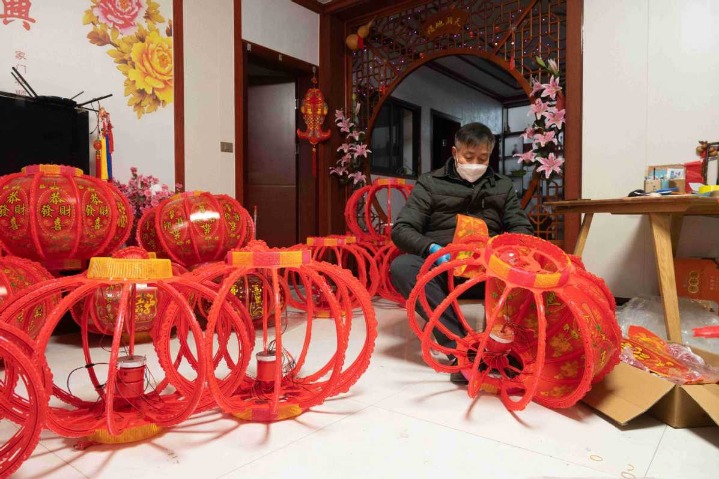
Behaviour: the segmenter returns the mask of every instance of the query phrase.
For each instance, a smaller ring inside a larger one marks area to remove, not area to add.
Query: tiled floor
[[[533,404],[515,415],[508,412],[495,396],[485,395],[472,402],[463,388],[451,384],[446,376],[434,372],[422,363],[418,343],[407,327],[405,312],[383,301],[375,302],[380,331],[370,367],[349,393],[332,399],[294,419],[271,424],[245,423],[215,411],[198,414],[185,423],[143,442],[118,446],[93,446],[81,451],[73,447],[78,440],[61,438],[47,430],[30,459],[24,463],[14,478],[218,478],[369,478],[425,477],[530,478],[716,478],[719,467],[719,427],[677,431],[651,418],[641,418],[625,428],[617,427],[582,405],[556,412]],[[48,353],[57,378],[78,366],[77,346],[72,339],[61,337],[51,345]],[[319,326],[313,333],[313,343],[327,355],[334,351],[332,329]],[[1,421],[0,437],[8,437],[13,425]],[[289,340],[302,324],[291,321],[286,333]],[[356,350],[363,338],[356,337],[349,348]]]

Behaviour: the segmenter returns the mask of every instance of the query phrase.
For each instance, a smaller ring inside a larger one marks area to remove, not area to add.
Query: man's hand
[[[450,254],[446,254],[441,256],[434,262],[438,266],[450,260]],[[429,249],[429,253],[432,254],[438,251],[442,248],[441,246],[435,243],[434,243],[430,245]]]

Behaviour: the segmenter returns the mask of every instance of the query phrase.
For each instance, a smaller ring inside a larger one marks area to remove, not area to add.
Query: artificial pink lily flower
[[[352,178],[353,180],[353,184],[357,185],[357,183],[366,181],[366,177],[362,172],[358,171],[355,172],[350,174],[348,174],[348,178]]]
[[[532,150],[529,151],[521,154],[516,154],[512,156],[519,158],[518,163],[526,163],[528,164],[534,162],[536,157],[536,153]]]
[[[337,151],[341,151],[346,154],[347,153],[349,153],[351,149],[351,147],[349,143],[344,143],[339,147],[338,147]]]
[[[355,155],[358,156],[362,156],[366,158],[368,153],[371,153],[371,150],[368,149],[366,144],[360,144],[355,146],[354,151]]]
[[[547,62],[549,70],[554,73],[558,72],[558,66],[556,62],[552,59],[549,59]]]
[[[543,85],[544,87],[544,91],[541,96],[544,97],[548,97],[553,100],[555,99],[557,93],[563,89],[559,84],[559,78],[552,75],[548,84]]]
[[[536,134],[534,138],[536,143],[537,143],[542,147],[546,146],[547,143],[555,143],[556,145],[557,140],[555,137],[556,135],[554,131],[550,131],[543,134]]]
[[[350,121],[349,119],[345,118],[338,122],[338,124],[341,132],[350,132],[350,129],[353,125]]]
[[[554,153],[550,153],[547,158],[539,158],[538,162],[542,164],[535,170],[538,172],[544,172],[547,180],[554,171],[558,174],[561,174],[561,167],[565,160],[561,157],[556,157]]]
[[[537,97],[537,94],[541,92],[544,88],[543,84],[537,80],[533,80],[533,88],[530,96],[533,97]]]
[[[530,113],[534,113],[536,118],[539,119],[544,112],[546,111],[547,107],[547,106],[541,99],[537,99],[530,107]]]
[[[565,121],[565,115],[566,109],[562,109],[560,110],[555,110],[548,113],[550,114],[545,114],[547,120],[546,127],[556,126],[558,130],[561,129]]]

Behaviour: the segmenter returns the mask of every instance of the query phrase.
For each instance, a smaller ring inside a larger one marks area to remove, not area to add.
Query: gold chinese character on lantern
[[[53,211],[52,207],[48,204],[45,204],[40,207],[41,216],[45,217],[49,217],[53,215]]]

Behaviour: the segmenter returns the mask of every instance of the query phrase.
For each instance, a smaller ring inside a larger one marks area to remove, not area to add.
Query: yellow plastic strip
[[[172,267],[170,259],[133,259],[101,257],[93,257],[90,261],[90,265],[86,276],[91,279],[124,280],[136,281],[158,279],[168,279],[172,277]]]

